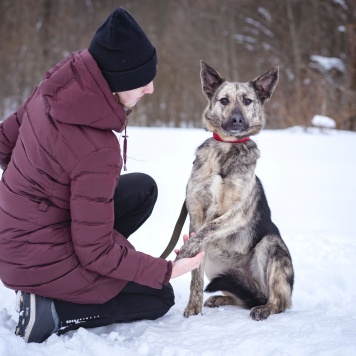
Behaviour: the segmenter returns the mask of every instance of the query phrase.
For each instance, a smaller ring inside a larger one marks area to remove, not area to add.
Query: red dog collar
[[[246,138],[230,141],[231,140],[227,141],[223,140],[218,134],[214,133],[213,134],[213,138],[218,141],[229,143],[241,143],[245,142],[249,140],[249,137],[244,137]]]

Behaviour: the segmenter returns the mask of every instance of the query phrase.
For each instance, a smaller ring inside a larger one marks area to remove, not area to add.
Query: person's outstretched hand
[[[205,254],[205,252],[201,251],[203,252],[200,252],[195,256],[191,258],[183,258],[177,261],[173,262],[173,265],[171,279],[178,277],[195,269],[198,268]],[[185,244],[188,240],[188,235],[184,235],[183,238]],[[179,251],[177,248],[174,252],[178,255]],[[190,237],[194,237],[194,233],[192,233]]]

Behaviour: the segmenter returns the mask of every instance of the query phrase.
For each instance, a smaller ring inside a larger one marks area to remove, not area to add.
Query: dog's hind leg
[[[289,252],[283,242],[281,240],[269,247],[266,269],[266,279],[268,290],[268,299],[267,304],[253,307],[250,314],[251,318],[255,320],[263,320],[272,314],[280,313],[291,307],[291,300],[294,278],[293,266]]]
[[[235,305],[251,309],[253,307],[267,303],[267,296],[262,292],[260,287],[256,281],[245,273],[237,269],[233,270],[229,270],[213,278],[212,280],[205,289],[205,292],[211,292],[222,291],[226,296],[215,296],[209,297],[205,303],[205,306],[212,307],[216,307],[224,305]]]

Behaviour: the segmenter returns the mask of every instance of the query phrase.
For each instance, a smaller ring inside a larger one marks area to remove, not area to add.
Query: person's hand
[[[205,252],[201,251],[203,252],[200,252],[195,256],[191,258],[183,258],[177,261],[173,262],[173,265],[171,279],[178,277],[195,269],[198,268],[203,258],[204,258]],[[188,235],[184,235],[183,238],[185,244],[188,240]],[[179,253],[179,249],[175,249],[174,251],[177,255]],[[190,237],[194,237],[195,233],[192,233]]]
[[[205,252],[201,251],[203,252],[200,252],[195,256],[191,258],[183,258],[175,262],[173,262],[173,265],[171,279],[178,277],[199,267],[200,264],[205,254]]]

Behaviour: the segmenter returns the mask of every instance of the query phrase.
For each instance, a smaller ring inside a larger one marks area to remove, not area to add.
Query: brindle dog
[[[192,274],[189,302],[184,312],[185,317],[202,313],[204,270],[210,282],[205,291],[209,292],[222,291],[223,295],[213,296],[207,299],[204,305],[208,307],[217,307],[225,305],[236,305],[251,309],[250,316],[255,320],[263,320],[273,314],[282,312],[291,307],[291,300],[294,278],[294,274],[290,252],[281,237],[278,229],[271,219],[271,214],[261,182],[255,173],[256,162],[259,157],[259,151],[255,142],[248,137],[260,133],[265,121],[263,105],[271,96],[277,84],[279,69],[275,67],[261,76],[247,83],[229,82],[224,79],[213,69],[201,60],[201,72],[202,90],[208,100],[208,105],[203,114],[203,121],[207,129],[213,133],[213,137],[208,139],[197,149],[196,156],[187,186],[186,203],[190,218],[190,232],[197,232],[180,250],[177,259],[194,256],[200,251],[205,251],[205,260]]]

